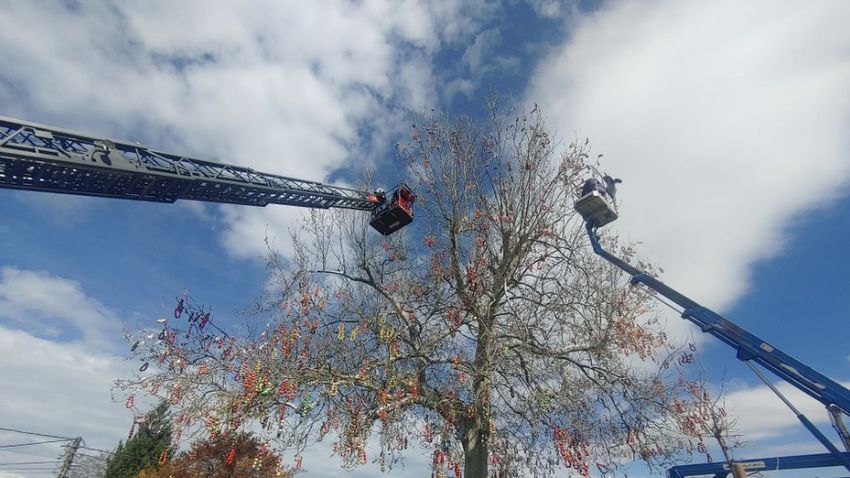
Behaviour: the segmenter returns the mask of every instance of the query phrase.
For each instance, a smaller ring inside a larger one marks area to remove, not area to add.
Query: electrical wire
[[[5,431],[19,433],[29,435],[55,439],[62,440],[71,440],[74,438],[52,435],[44,434],[26,431],[15,429],[10,428],[0,427],[0,431]]]
[[[41,474],[42,473],[49,473],[53,474],[56,470],[56,466],[50,468],[46,467],[26,468],[7,468],[2,471],[9,471],[15,473],[27,471],[30,471]]]
[[[78,448],[82,449],[104,453],[112,455],[114,454],[114,452],[106,450],[95,448],[90,447],[82,445]]]
[[[49,464],[54,464],[58,462],[58,460],[52,460],[48,461],[44,460],[42,461],[17,462],[0,462],[0,466],[7,466],[26,465]]]
[[[36,453],[30,450],[26,451],[22,449],[0,449],[0,452],[10,453],[16,455],[23,455],[41,458],[51,458],[56,456],[56,453],[61,453],[60,449],[53,452],[45,450],[43,453]],[[47,455],[48,452],[51,455]]]
[[[29,446],[36,445],[61,442],[68,441],[65,439],[55,439],[53,440],[41,441],[37,442],[33,442],[14,444],[4,445],[0,445],[0,449],[5,449],[9,448]]]
[[[56,472],[56,467],[36,467],[34,468],[7,468],[3,471],[16,472],[14,473],[22,472],[51,473]]]

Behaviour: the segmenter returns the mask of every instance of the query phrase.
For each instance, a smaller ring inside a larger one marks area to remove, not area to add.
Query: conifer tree
[[[134,478],[144,469],[157,466],[166,459],[171,451],[172,432],[170,422],[169,406],[167,402],[161,402],[158,406],[146,414],[139,425],[138,431],[128,439],[126,443],[119,443],[114,455],[109,459],[106,469],[105,478]]]

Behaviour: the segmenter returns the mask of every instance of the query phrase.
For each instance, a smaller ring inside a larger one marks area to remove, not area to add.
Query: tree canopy
[[[193,443],[189,450],[182,452],[173,459],[158,467],[145,469],[138,478],[222,478],[243,477],[266,478],[292,476],[291,470],[284,471],[281,467],[280,458],[274,450],[251,434],[240,432],[226,437],[218,436],[214,439],[210,438]]]
[[[631,285],[589,250],[581,218],[572,210],[576,191],[595,165],[587,141],[561,145],[552,140],[536,107],[530,113],[510,116],[494,112],[486,122],[435,115],[413,124],[409,143],[397,146],[397,160],[416,196],[416,223],[397,234],[382,238],[368,228],[368,216],[347,211],[312,212],[292,234],[293,256],[269,256],[270,283],[257,311],[270,324],[255,333],[231,334],[215,327],[208,310],[181,300],[155,341],[134,338],[134,355],[152,367],[139,377],[122,382],[125,389],[142,389],[171,401],[185,419],[181,426],[200,423],[212,438],[259,422],[283,444],[302,447],[317,439],[328,439],[346,467],[373,461],[388,470],[410,448],[421,448],[430,456],[435,476],[451,475],[472,477],[562,474],[565,468],[585,477],[593,470],[612,474],[624,463],[638,459],[653,465],[664,464],[679,453],[695,450],[703,432],[694,423],[707,420],[694,399],[702,386],[674,372],[677,353],[655,322],[648,291]],[[602,240],[630,259],[635,252],[609,235]],[[380,450],[371,457],[366,452],[370,442]]]

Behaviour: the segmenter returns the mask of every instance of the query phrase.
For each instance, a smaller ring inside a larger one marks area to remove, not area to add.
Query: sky
[[[839,382],[850,382],[847,317],[850,313],[850,250],[850,65],[850,3],[842,1],[724,0],[561,2],[549,0],[462,1],[225,1],[144,2],[0,0],[0,114],[141,143],[163,150],[311,180],[344,184],[373,167],[388,187],[400,178],[391,151],[417,115],[432,109],[480,116],[490,91],[523,105],[539,104],[551,129],[565,142],[588,137],[607,170],[624,180],[618,191],[621,217],[609,229],[638,244],[639,254],[664,269],[663,280]],[[151,324],[185,291],[224,317],[245,321],[243,310],[262,292],[267,235],[285,254],[287,230],[304,211],[285,207],[254,208],[181,202],[171,205],[0,190],[0,415],[0,426],[58,436],[82,436],[90,447],[112,449],[126,434],[132,419],[119,396],[111,397],[111,382],[130,371],[120,330]],[[682,336],[693,334],[712,380],[725,379],[727,408],[735,414],[748,447],[738,452],[742,458],[819,451],[792,416],[728,349],[675,318],[668,326]],[[339,476],[335,460],[319,445],[303,461],[308,476]],[[832,437],[820,405],[782,387]],[[412,451],[400,476],[425,476],[425,459]],[[0,465],[0,478],[52,476],[50,472],[24,472]],[[34,457],[0,449],[0,463],[28,461]],[[54,445],[28,450],[48,461],[62,452]],[[25,435],[0,432],[0,445],[29,441]],[[367,465],[347,476],[370,476],[377,470]]]

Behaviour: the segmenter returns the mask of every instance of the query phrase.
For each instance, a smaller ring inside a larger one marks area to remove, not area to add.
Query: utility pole
[[[73,461],[82,441],[82,437],[75,437],[71,442],[66,448],[66,451],[63,463],[58,473],[57,478],[67,478],[69,472],[73,463]]]

